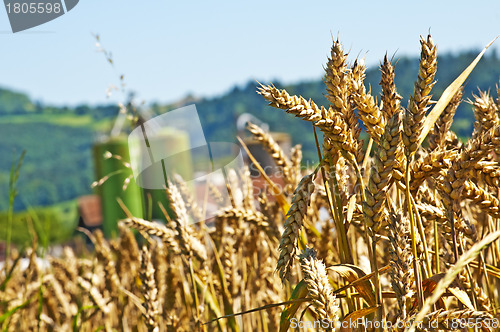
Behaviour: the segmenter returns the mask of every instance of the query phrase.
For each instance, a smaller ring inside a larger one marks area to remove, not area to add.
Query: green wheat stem
[[[24,149],[17,163],[13,162],[11,167],[9,181],[9,203],[7,221],[6,247],[5,264],[5,271],[8,271],[8,266],[10,259],[10,254],[12,235],[13,216],[14,202],[15,198],[17,195],[16,184],[19,177],[19,172],[23,162],[26,152]]]

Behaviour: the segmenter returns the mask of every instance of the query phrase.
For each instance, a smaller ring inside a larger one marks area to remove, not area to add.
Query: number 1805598
[[[17,2],[13,3],[7,3],[6,6],[8,14],[14,13],[12,14],[41,14],[46,13],[48,14],[53,13],[58,14],[62,12],[61,4],[59,3],[52,4],[47,2],[33,3],[22,3]]]

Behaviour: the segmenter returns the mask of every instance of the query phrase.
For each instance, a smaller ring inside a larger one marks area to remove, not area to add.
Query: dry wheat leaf
[[[361,318],[374,312],[378,309],[379,306],[372,306],[374,307],[370,307],[357,310],[347,315],[342,321],[343,322],[348,322],[348,324],[341,324],[342,328],[345,325],[351,325],[351,322],[356,321],[357,321],[357,319]]]
[[[450,293],[454,295],[457,299],[469,309],[474,311],[475,309],[467,293],[461,289],[459,284],[455,279],[447,289]],[[426,298],[431,296],[436,288],[438,283],[445,275],[445,273],[434,274],[433,276],[422,281],[423,291]],[[440,308],[446,309],[444,302],[441,297],[437,303],[437,307]],[[412,307],[415,309],[417,302],[416,299]]]
[[[457,280],[453,280],[450,286],[446,289],[452,294],[464,305],[471,310],[476,310],[472,304],[468,294],[460,288],[460,285]],[[438,283],[447,273],[438,273],[427,279],[426,279],[421,283],[424,288],[424,293],[425,297],[431,296]],[[442,302],[441,299],[438,303]]]
[[[367,275],[364,271],[358,267],[354,265],[348,264],[340,264],[328,267],[328,269],[337,273],[346,280],[351,283]],[[362,282],[355,285],[354,286],[360,294],[367,302],[371,306],[375,306],[376,302],[375,297],[375,293],[374,288],[370,280],[367,280]]]
[[[474,311],[475,309],[467,293],[460,288],[460,284],[455,279],[446,289],[451,293],[463,304],[469,309]],[[424,285],[424,294],[426,297],[430,296],[436,287],[438,282],[445,276],[445,273],[438,273],[427,279],[423,281],[423,286],[426,282],[431,281],[432,283],[432,289],[426,290]]]
[[[453,294],[457,299],[469,309],[474,311],[476,310],[473,305],[468,295],[465,291],[461,289],[457,286],[451,286],[449,287],[448,288],[449,292]]]
[[[429,297],[431,296],[435,289],[440,278],[437,277],[437,275],[435,275],[422,281],[422,289],[424,296],[424,298]],[[444,302],[442,298],[440,298],[437,302],[437,308],[442,309],[446,309],[445,303]],[[418,303],[418,301],[416,297],[415,299],[412,308],[412,310],[416,308]],[[444,276],[444,272],[441,277]]]
[[[469,309],[474,311],[476,310],[473,305],[468,295],[465,291],[461,289],[459,283],[455,279],[447,289],[450,293],[454,295],[459,301]],[[445,273],[436,274],[429,278],[424,280],[422,283],[425,297],[431,296],[435,289],[438,283],[445,275]],[[445,309],[444,303],[441,298],[438,302],[438,307]]]

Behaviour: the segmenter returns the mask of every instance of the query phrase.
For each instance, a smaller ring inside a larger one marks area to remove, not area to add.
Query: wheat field
[[[451,129],[455,111],[463,99],[461,83],[449,89],[437,102],[432,94],[437,68],[437,49],[430,35],[420,40],[421,50],[418,76],[407,105],[403,106],[395,85],[394,65],[386,56],[380,64],[382,95],[374,97],[364,82],[365,65],[361,58],[350,64],[341,42],[334,41],[325,69],[326,96],[330,104],[323,106],[270,85],[260,85],[257,92],[274,107],[310,123],[317,138],[319,164],[313,169],[302,167],[300,145],[285,152],[266,131],[254,124],[248,124],[248,130],[273,158],[283,180],[281,188],[267,178],[270,190],[257,192],[248,168],[230,174],[237,186],[231,192],[231,207],[220,210],[214,220],[204,221],[203,212],[179,178],[170,183],[166,191],[171,205],[167,223],[161,224],[129,215],[119,223],[120,237],[108,240],[98,231],[88,235],[95,247],[94,254],[80,255],[67,246],[60,257],[45,255],[45,264],[40,264],[40,251],[36,244],[21,252],[13,251],[0,273],[0,324],[5,331],[285,331],[463,330],[499,331],[500,275],[500,211],[499,193],[500,171],[500,88],[496,89],[496,97],[484,91],[468,100],[475,114],[474,132],[467,142],[462,142]],[[211,194],[215,200],[223,199],[217,188],[211,187]],[[25,257],[28,263],[24,268],[20,262]]]

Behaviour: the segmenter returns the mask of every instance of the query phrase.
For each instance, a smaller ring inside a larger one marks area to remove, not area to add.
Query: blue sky
[[[439,52],[456,51],[473,48],[480,49],[500,33],[500,1],[368,1],[320,1],[307,3],[302,1],[177,1],[81,0],[79,4],[67,14],[53,21],[25,32],[11,34],[5,9],[0,7],[0,41],[2,48],[0,67],[0,86],[26,92],[33,98],[49,104],[61,105],[66,104],[115,102],[124,98],[118,93],[107,100],[106,90],[110,84],[118,84],[118,75],[124,74],[128,88],[136,91],[140,100],[165,102],[174,101],[190,93],[202,96],[210,96],[222,94],[236,84],[242,84],[251,79],[291,82],[321,78],[331,43],[331,33],[338,34],[346,49],[350,50],[352,58],[360,54],[365,55],[368,65],[377,65],[386,51],[397,56],[419,54],[419,34],[426,34],[430,28]],[[96,49],[92,33],[100,34],[103,47],[113,54],[115,68],[111,67]]]

